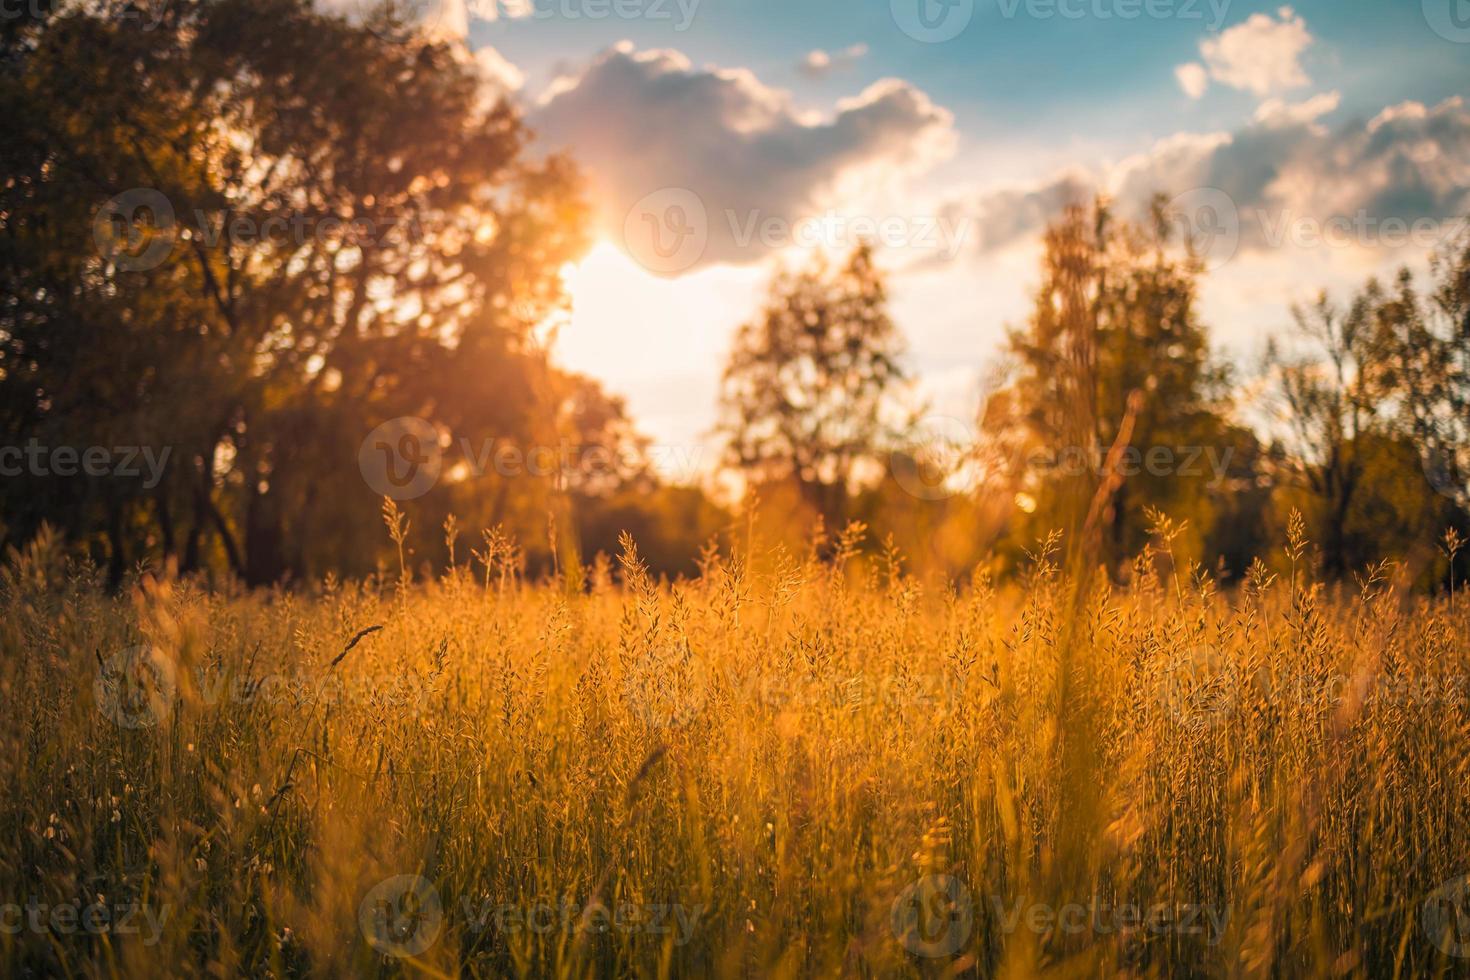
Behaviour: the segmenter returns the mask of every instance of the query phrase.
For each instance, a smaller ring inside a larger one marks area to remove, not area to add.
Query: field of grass
[[[6,975],[830,977],[845,976],[1413,976],[1462,974],[1470,962],[1470,690],[1470,614],[1454,596],[1417,600],[1396,589],[1390,568],[1343,589],[1313,583],[1306,542],[1229,593],[1145,556],[1126,587],[1063,570],[1054,549],[1041,545],[1022,582],[949,586],[904,575],[901,555],[859,554],[852,534],[813,558],[769,548],[707,556],[697,580],[652,582],[629,541],[618,559],[549,581],[527,581],[508,542],[489,536],[437,581],[328,582],[295,593],[227,594],[145,577],[116,599],[52,557],[44,540],[5,570],[0,683],[0,971]]]

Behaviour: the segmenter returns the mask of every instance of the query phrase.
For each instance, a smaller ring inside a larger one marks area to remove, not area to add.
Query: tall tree
[[[113,565],[158,546],[188,567],[206,562],[211,537],[229,566],[252,582],[364,563],[360,541],[377,508],[357,472],[357,445],[378,421],[420,415],[465,439],[490,433],[540,439],[547,365],[532,332],[563,308],[560,268],[582,249],[584,220],[573,171],[563,159],[532,160],[517,112],[485,97],[484,83],[462,50],[421,39],[402,44],[298,0],[179,0],[150,31],[125,3],[68,4],[7,31],[0,95],[29,109],[0,122],[0,296],[0,411],[8,434],[74,446],[147,443],[173,450],[165,482],[146,491],[107,479],[67,483],[77,502],[60,508],[32,480],[7,483],[4,510],[18,537],[44,518],[60,522],[81,539],[104,526]]]
[[[1209,360],[1207,335],[1196,311],[1198,262],[1172,247],[1169,216],[1157,202],[1148,225],[1120,221],[1101,200],[1089,208],[1074,207],[1046,232],[1041,283],[1029,321],[1008,338],[1013,377],[988,404],[983,428],[1006,442],[1005,461],[1033,514],[1023,522],[1025,535],[1060,526],[1077,540],[1091,517],[1105,561],[1114,565],[1140,549],[1147,537],[1146,508],[1155,507],[1177,514],[1193,509],[1213,476],[1206,453],[1191,459],[1192,450],[1227,447],[1227,427],[1222,418],[1225,372]],[[1107,455],[1116,448],[1120,454],[1110,468]]]
[[[884,449],[885,433],[895,424],[897,387],[906,379],[900,363],[903,341],[887,310],[887,289],[869,245],[857,246],[839,269],[831,270],[820,255],[802,272],[780,271],[771,284],[768,300],[759,318],[740,327],[722,379],[720,430],[727,440],[726,460],[755,482],[793,480],[807,503],[830,521],[840,521],[862,462],[875,460]]]
[[[1470,500],[1470,324],[1470,242],[1460,241],[1431,257],[1431,286],[1423,291],[1410,271],[1402,270],[1389,290],[1372,279],[1342,308],[1322,294],[1313,305],[1293,309],[1296,330],[1289,344],[1270,344],[1267,361],[1275,373],[1302,488],[1308,496],[1325,572],[1340,577],[1387,554],[1433,554],[1432,541],[1447,525],[1461,519]]]

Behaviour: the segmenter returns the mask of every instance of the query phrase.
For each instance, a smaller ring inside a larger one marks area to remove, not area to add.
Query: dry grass
[[[652,583],[629,543],[615,575],[599,564],[582,587],[523,581],[508,542],[488,539],[481,561],[432,582],[325,583],[314,594],[226,595],[146,579],[124,600],[99,597],[85,576],[58,568],[44,541],[5,573],[0,900],[22,907],[0,919],[0,967],[6,974],[764,977],[1003,975],[1421,975],[1465,969],[1445,948],[1470,937],[1445,886],[1468,872],[1470,618],[1460,602],[1405,599],[1382,574],[1340,594],[1309,582],[1300,540],[1292,573],[1274,581],[1262,571],[1227,597],[1202,580],[1160,579],[1147,558],[1126,590],[1063,574],[1046,546],[1016,588],[942,587],[903,576],[896,556],[861,559],[849,545],[824,562],[764,552],[758,563],[710,554],[697,581]],[[80,926],[27,907],[135,906],[136,935]],[[1154,911],[1132,926],[1126,904]]]

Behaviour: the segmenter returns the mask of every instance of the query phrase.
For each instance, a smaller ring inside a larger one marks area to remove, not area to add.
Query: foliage
[[[857,247],[839,270],[829,271],[819,254],[810,268],[798,272],[780,271],[772,281],[769,298],[759,318],[738,328],[721,387],[722,433],[727,438],[727,461],[755,483],[793,481],[806,501],[829,522],[842,519],[847,496],[859,482],[862,464],[875,462],[893,428],[901,426],[894,397],[905,376],[901,367],[902,337],[887,313],[887,289],[869,244]]]
[[[1106,500],[1097,524],[1108,566],[1117,568],[1147,540],[1146,512],[1151,506],[1191,520],[1198,534],[1209,534],[1224,483],[1244,475],[1229,469],[1236,448],[1252,448],[1249,434],[1226,421],[1228,378],[1224,369],[1209,361],[1206,331],[1196,312],[1199,269],[1192,259],[1173,254],[1166,214],[1159,210],[1148,228],[1119,220],[1101,200],[1090,209],[1073,208],[1046,232],[1040,287],[1029,323],[1009,335],[1013,377],[988,402],[982,426],[1000,447],[999,468],[1014,491],[1040,504],[1014,530],[1015,541],[1030,541],[1052,527],[1082,527],[1094,501]],[[1108,454],[1116,448],[1123,453],[1122,467],[1109,469]],[[1198,556],[1197,542],[1185,550]]]
[[[1422,293],[1408,269],[1401,272],[1392,291],[1372,280],[1342,309],[1323,293],[1314,304],[1293,310],[1297,328],[1291,344],[1271,344],[1267,363],[1275,375],[1282,405],[1280,414],[1290,433],[1299,486],[1308,490],[1314,531],[1321,539],[1325,572],[1340,577],[1386,549],[1403,555],[1416,545],[1423,561],[1440,526],[1463,522],[1470,491],[1466,435],[1470,402],[1470,240],[1434,255],[1430,289]]]
[[[16,28],[0,72],[0,95],[33,111],[7,114],[0,130],[0,284],[0,426],[20,444],[166,447],[171,455],[163,480],[153,489],[114,479],[62,479],[35,473],[4,483],[3,505],[11,540],[25,540],[46,520],[109,563],[114,583],[134,561],[177,561],[182,569],[226,571],[254,584],[373,568],[377,549],[363,546],[379,501],[358,475],[358,448],[377,424],[396,417],[425,417],[451,447],[504,438],[520,450],[595,442],[619,454],[631,438],[621,404],[553,367],[537,336],[565,310],[560,269],[584,247],[583,213],[574,172],[563,158],[533,159],[517,111],[487,99],[471,61],[450,44],[395,39],[294,0],[188,0],[168,5],[156,27],[145,30],[132,7],[67,5]],[[440,511],[473,494],[491,500],[488,524],[534,510],[524,529],[543,524],[565,482],[491,475],[435,491]],[[135,201],[142,192],[148,206],[113,215],[109,200]]]

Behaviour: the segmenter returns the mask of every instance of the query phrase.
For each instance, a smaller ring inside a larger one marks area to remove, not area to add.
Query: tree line
[[[744,503],[661,479],[621,400],[554,361],[554,334],[570,311],[560,272],[588,246],[588,210],[573,161],[534,153],[519,111],[487,93],[464,48],[413,35],[388,7],[359,23],[295,0],[182,0],[145,11],[123,0],[31,6],[0,22],[0,94],[17,110],[0,122],[0,430],[7,453],[0,485],[0,539],[10,548],[53,534],[117,583],[141,564],[259,585],[374,572],[387,558],[378,524],[383,501],[364,478],[371,436],[392,419],[425,419],[442,441],[590,459],[596,465],[487,466],[447,454],[433,484],[404,505],[400,535],[417,562],[444,563],[456,548],[487,552],[519,539],[524,562],[573,575],[628,529],[656,571],[691,572],[708,540],[752,527],[824,541],[854,521],[946,573],[1015,562],[1053,527],[1088,533],[1117,571],[1148,541],[1157,514],[1188,522],[1180,552],[1240,576],[1296,508],[1317,524],[1325,568],[1340,576],[1384,556],[1426,553],[1420,572],[1430,585],[1448,566],[1422,543],[1464,520],[1470,248],[1437,257],[1431,283],[1370,284],[1343,309],[1325,300],[1298,312],[1299,345],[1273,349],[1265,373],[1280,398],[1279,426],[1265,434],[1238,421],[1233,374],[1212,357],[1196,307],[1202,266],[1172,234],[1162,206],[1142,224],[1118,219],[1104,201],[1071,210],[1048,231],[1034,311],[1008,338],[1005,362],[979,415],[937,441],[911,383],[877,255],[864,245],[840,262],[777,272],[762,311],[735,336],[720,392],[719,441]],[[1150,464],[1144,449],[1211,450],[1202,476]],[[117,465],[126,449],[164,462],[143,479]]]
[[[778,275],[762,315],[739,332],[721,391],[728,460],[767,493],[784,482],[797,525],[818,516],[827,527],[855,519],[953,574],[989,563],[1003,570],[1019,563],[1055,529],[1118,575],[1162,533],[1174,558],[1239,581],[1283,539],[1291,513],[1301,513],[1325,574],[1344,580],[1386,559],[1403,561],[1423,588],[1445,581],[1467,528],[1470,397],[1470,238],[1451,241],[1430,259],[1429,282],[1403,270],[1390,287],[1372,279],[1344,306],[1325,296],[1291,311],[1293,330],[1268,344],[1262,363],[1241,371],[1213,352],[1197,306],[1205,265],[1161,195],[1140,220],[1126,220],[1104,199],[1071,207],[1047,229],[1032,313],[1009,334],[976,419],[927,419],[906,388],[901,337],[884,312],[886,294],[867,248],[858,248],[843,268]]]

